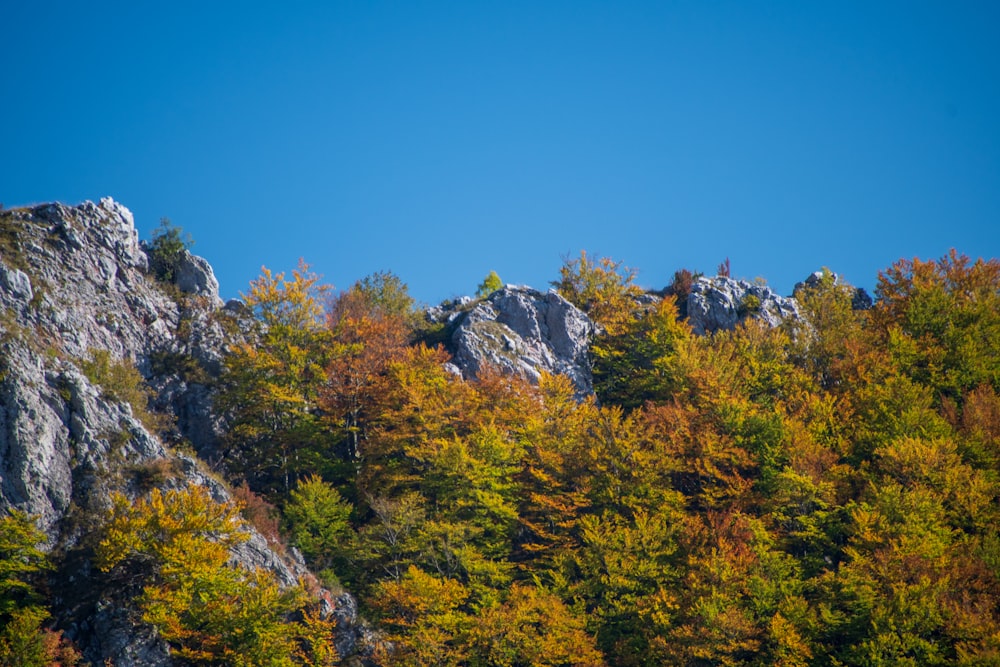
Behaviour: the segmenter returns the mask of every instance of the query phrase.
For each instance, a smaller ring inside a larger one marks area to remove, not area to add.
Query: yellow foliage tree
[[[272,574],[262,569],[248,571],[230,563],[230,548],[248,538],[237,505],[214,501],[206,488],[196,486],[181,490],[153,490],[149,497],[131,501],[123,494],[114,494],[110,519],[97,549],[97,564],[101,570],[122,575],[137,571],[148,580],[140,599],[144,621],[155,626],[180,658],[194,664],[247,666],[314,664],[316,655],[329,665],[335,657],[329,646],[332,622],[320,619],[317,614],[306,614],[302,623],[290,622],[289,615],[309,605],[302,587],[282,588]]]
[[[295,475],[304,470],[316,470],[322,464],[329,435],[321,425],[317,406],[318,394],[325,377],[324,369],[329,351],[329,334],[323,326],[322,298],[328,288],[318,284],[319,277],[309,271],[308,265],[302,262],[289,279],[264,267],[262,276],[253,282],[245,299],[255,315],[255,325],[246,341],[236,346],[226,358],[224,375],[217,404],[229,418],[227,458],[231,467],[244,475],[254,490],[270,494],[291,489]]]

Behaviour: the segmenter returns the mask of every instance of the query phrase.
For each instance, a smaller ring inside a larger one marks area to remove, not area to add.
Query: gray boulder
[[[12,300],[20,301],[27,303],[31,301],[34,295],[32,288],[30,279],[23,271],[16,269],[12,269],[0,264],[0,286],[8,293]]]
[[[795,299],[778,295],[767,286],[721,276],[713,277],[699,277],[693,283],[687,302],[688,320],[695,334],[705,334],[720,330],[732,330],[742,321],[752,319],[762,321],[772,327],[777,326],[787,319],[801,319],[801,314]]]
[[[184,293],[208,297],[214,300],[219,300],[219,284],[208,261],[201,257],[193,255],[185,249],[181,254],[176,271],[175,282],[179,289]]]
[[[463,376],[473,379],[487,365],[537,381],[543,372],[565,375],[571,379],[580,395],[592,394],[592,379],[587,348],[597,327],[585,314],[554,291],[543,293],[527,287],[509,285],[477,303],[464,302],[461,307],[468,309],[438,315],[457,324],[451,339],[454,365]]]

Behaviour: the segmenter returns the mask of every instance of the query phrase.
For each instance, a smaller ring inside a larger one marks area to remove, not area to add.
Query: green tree
[[[491,270],[490,272],[478,286],[476,290],[476,296],[480,298],[485,298],[503,287],[503,283],[496,271]]]
[[[376,311],[383,315],[399,317],[409,322],[413,321],[414,315],[415,301],[409,293],[407,284],[391,271],[383,271],[371,274],[354,283],[348,292],[360,300],[370,312]],[[333,310],[337,310],[336,305]]]
[[[637,313],[635,318],[625,321],[616,331],[606,331],[595,338],[591,346],[595,391],[603,404],[613,404],[628,408],[636,408],[646,402],[667,400],[680,388],[677,365],[678,346],[691,335],[690,328],[686,323],[679,321],[674,299],[664,298],[652,307]]]
[[[348,523],[353,507],[343,500],[337,490],[317,476],[311,475],[299,482],[291,492],[283,514],[292,541],[301,551],[311,566],[326,574],[324,578],[330,578],[330,570],[336,561],[342,561],[350,546],[350,538],[353,534]]]
[[[30,516],[18,510],[10,510],[0,521],[0,667],[71,667],[79,662],[79,655],[59,634],[42,627],[49,617],[38,590],[37,578],[50,568],[48,557],[38,546],[47,539]]]
[[[161,218],[159,225],[152,233],[152,239],[148,245],[148,252],[150,267],[154,274],[159,280],[169,283],[174,281],[184,252],[188,250],[193,246],[194,242],[189,234],[184,234],[182,228],[173,225],[169,219]]]

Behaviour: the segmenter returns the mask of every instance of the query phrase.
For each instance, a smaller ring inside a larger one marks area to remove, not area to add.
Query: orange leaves
[[[974,261],[953,251],[938,261],[901,260],[879,275],[878,293],[880,300],[872,314],[876,327],[886,336],[898,329],[898,333],[888,338],[888,346],[904,372],[955,400],[965,392],[983,383],[1000,386],[1000,260]]]

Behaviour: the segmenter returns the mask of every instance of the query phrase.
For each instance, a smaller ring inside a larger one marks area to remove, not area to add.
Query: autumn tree
[[[790,323],[795,332],[794,353],[798,355],[798,363],[807,369],[824,388],[834,388],[841,380],[845,364],[850,354],[849,347],[859,345],[864,337],[863,327],[867,317],[864,313],[853,309],[854,288],[848,284],[838,280],[837,276],[824,267],[820,275],[820,279],[812,284],[806,284],[796,290],[795,296],[805,315],[803,322]]]
[[[562,296],[585,312],[600,325],[612,332],[630,319],[636,307],[636,299],[642,295],[642,290],[634,284],[637,271],[607,257],[593,260],[582,250],[579,258],[565,261],[560,270],[560,279],[551,283]]]
[[[324,370],[325,380],[320,394],[322,406],[346,445],[345,459],[353,464],[364,457],[363,444],[373,414],[386,391],[389,364],[400,357],[409,344],[413,299],[408,296],[405,284],[390,272],[363,279],[331,301],[327,314],[327,325],[330,343],[328,348],[329,360]]]
[[[531,665],[555,667],[602,667],[605,662],[592,637],[586,630],[584,617],[572,610],[555,595],[537,586],[514,584],[502,603],[488,606],[477,614],[466,635],[471,664],[501,667],[512,667],[516,665]]]
[[[39,547],[46,538],[30,516],[21,511],[10,510],[0,520],[0,667],[71,667],[79,662],[79,655],[60,634],[44,627],[50,617],[40,593],[38,577],[51,567],[48,557]]]
[[[229,428],[226,439],[228,465],[247,479],[255,490],[270,494],[291,489],[295,476],[305,470],[322,469],[330,437],[322,425],[318,411],[319,392],[325,377],[324,367],[330,354],[330,335],[322,325],[322,298],[327,288],[319,284],[319,277],[309,271],[308,265],[301,263],[288,279],[284,273],[275,274],[265,268],[261,277],[251,283],[250,291],[244,298],[254,315],[246,341],[237,344],[225,358],[225,369],[217,404],[228,418]]]
[[[897,363],[913,378],[928,385],[945,397],[960,399],[964,393],[986,382],[1000,390],[1000,260],[973,260],[953,250],[937,261],[901,260],[880,274],[876,292],[878,299],[873,316],[883,341]]]
[[[140,576],[147,582],[139,599],[144,621],[156,627],[163,638],[171,644],[178,657],[193,664],[262,666],[305,664],[315,656],[324,656],[328,665],[336,655],[328,646],[314,645],[330,642],[331,623],[308,611],[309,603],[302,587],[282,588],[272,573],[262,569],[246,570],[230,562],[230,549],[249,538],[236,505],[214,501],[206,488],[196,486],[181,490],[153,490],[149,497],[133,501],[118,493],[112,497],[113,507],[97,551],[97,567],[115,577]],[[293,612],[307,609],[299,623],[288,620]]]

